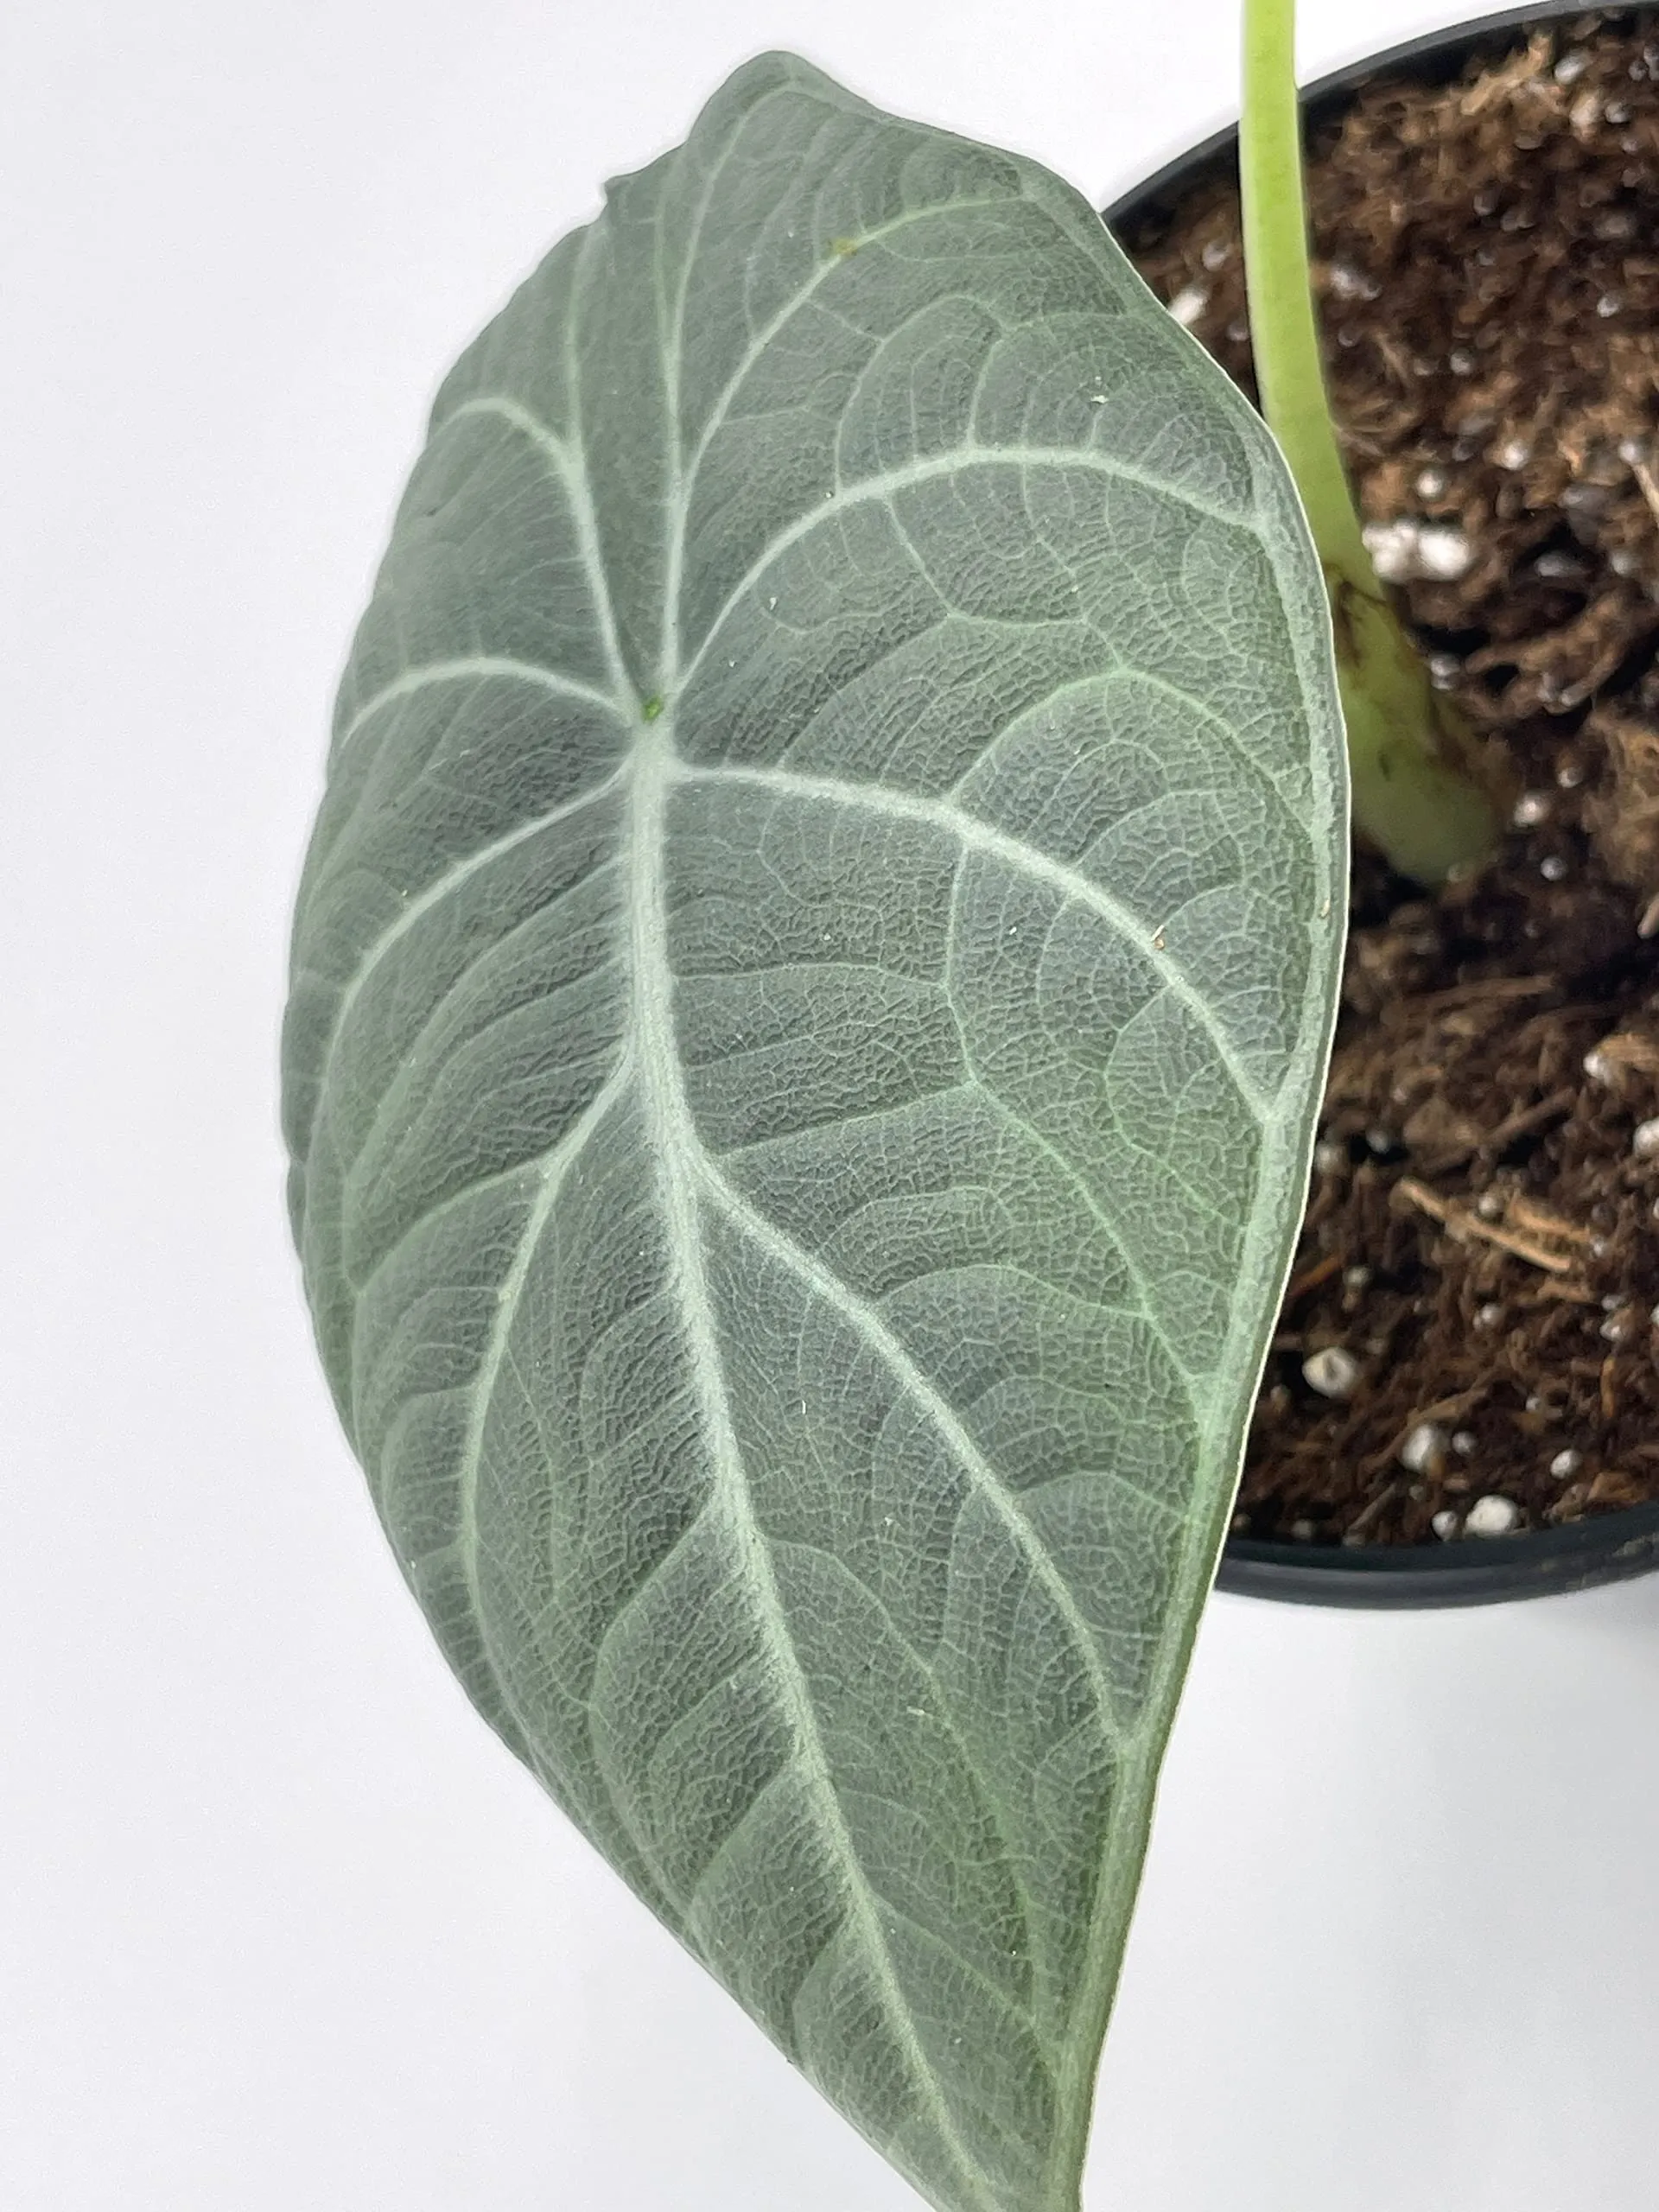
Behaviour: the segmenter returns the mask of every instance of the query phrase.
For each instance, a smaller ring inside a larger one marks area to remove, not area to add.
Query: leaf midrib
[[[671,778],[671,732],[661,723],[637,743],[628,832],[632,1039],[645,1141],[655,1173],[657,1196],[690,1362],[708,1436],[713,1493],[757,1620],[772,1678],[794,1738],[796,1753],[887,2012],[938,2137],[976,2202],[995,2212],[995,2191],[959,2135],[937,2074],[922,2046],[894,1965],[878,1907],[842,1816],[810,1688],[795,1650],[765,1537],[760,1530],[727,1391],[714,1301],[708,1281],[696,1192],[706,1160],[686,1099],[675,1045],[664,860],[667,798]]]

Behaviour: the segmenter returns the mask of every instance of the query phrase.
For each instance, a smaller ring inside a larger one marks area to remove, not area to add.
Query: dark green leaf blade
[[[401,1564],[474,1700],[606,1854],[867,2136],[949,2212],[1062,2212],[1075,2202],[1093,2073],[1144,1844],[1153,1782],[1235,1483],[1244,1422],[1298,1221],[1340,957],[1345,836],[1340,740],[1320,580],[1281,466],[1254,417],[1140,286],[1084,203],[1033,164],[878,114],[798,61],[772,55],[738,73],[677,152],[612,188],[604,216],[557,248],[448,379],[343,684],[328,786],[302,887],[284,1065],[296,1222],[326,1367]]]

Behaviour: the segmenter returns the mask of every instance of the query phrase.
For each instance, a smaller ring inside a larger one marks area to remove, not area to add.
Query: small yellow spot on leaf
[[[847,258],[859,250],[860,240],[848,237],[839,237],[830,240],[830,248],[831,255],[837,258]]]
[[[647,723],[654,721],[663,711],[664,701],[660,696],[653,696],[644,701],[642,707],[642,717]]]

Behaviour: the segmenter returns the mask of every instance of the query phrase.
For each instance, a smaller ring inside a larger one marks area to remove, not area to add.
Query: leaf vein
[[[1200,495],[1130,464],[1077,447],[960,446],[830,491],[796,520],[778,531],[750,563],[715,613],[695,653],[678,675],[682,687],[689,684],[726,620],[782,554],[820,527],[854,509],[874,504],[889,505],[899,493],[980,468],[1069,468],[1135,486],[1184,507],[1204,518],[1255,538],[1259,535],[1249,518],[1204,499]]]
[[[442,683],[500,679],[520,682],[596,708],[626,721],[629,711],[615,697],[580,680],[534,663],[499,655],[473,655],[416,664],[387,683],[355,709],[335,741],[336,755],[373,716],[397,702]]]
[[[418,920],[455,893],[470,878],[530,839],[560,824],[614,791],[626,775],[620,767],[598,785],[499,835],[459,861],[413,897],[372,943],[341,991],[333,1033],[325,1058],[331,1056],[349,1011],[373,969],[393,946]],[[607,862],[577,879],[557,895],[562,899],[613,863]],[[505,938],[498,938],[484,952],[493,951]]]
[[[1168,952],[1155,944],[1143,923],[1104,887],[1076,869],[976,817],[949,800],[793,771],[727,764],[680,764],[674,772],[682,780],[739,784],[801,799],[818,799],[941,830],[965,846],[1042,885],[1065,899],[1089,909],[1139,952],[1168,992],[1192,1014],[1205,1032],[1252,1118],[1265,1124],[1274,1102],[1253,1075],[1209,1001]]]
[[[956,1414],[878,1312],[779,1228],[762,1215],[728,1181],[707,1154],[699,1149],[695,1168],[710,1198],[737,1229],[837,1313],[899,1382],[989,1507],[1067,1629],[1084,1666],[1104,1732],[1119,1740],[1127,1733],[1116,1717],[1113,1698],[1096,1645],[1074,1597],[1019,1507],[1018,1497],[996,1473]]]

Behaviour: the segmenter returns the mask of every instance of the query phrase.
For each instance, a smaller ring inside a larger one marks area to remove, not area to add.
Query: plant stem
[[[1476,749],[1472,734],[1449,697],[1435,690],[1370,559],[1337,440],[1323,374],[1310,273],[1294,57],[1294,0],[1243,0],[1243,68],[1240,156],[1246,273],[1254,358],[1262,411],[1289,463],[1321,561],[1332,606],[1338,683],[1347,728],[1356,825],[1399,870],[1425,883],[1438,883],[1456,868],[1484,857],[1497,836],[1493,808],[1470,770]]]

